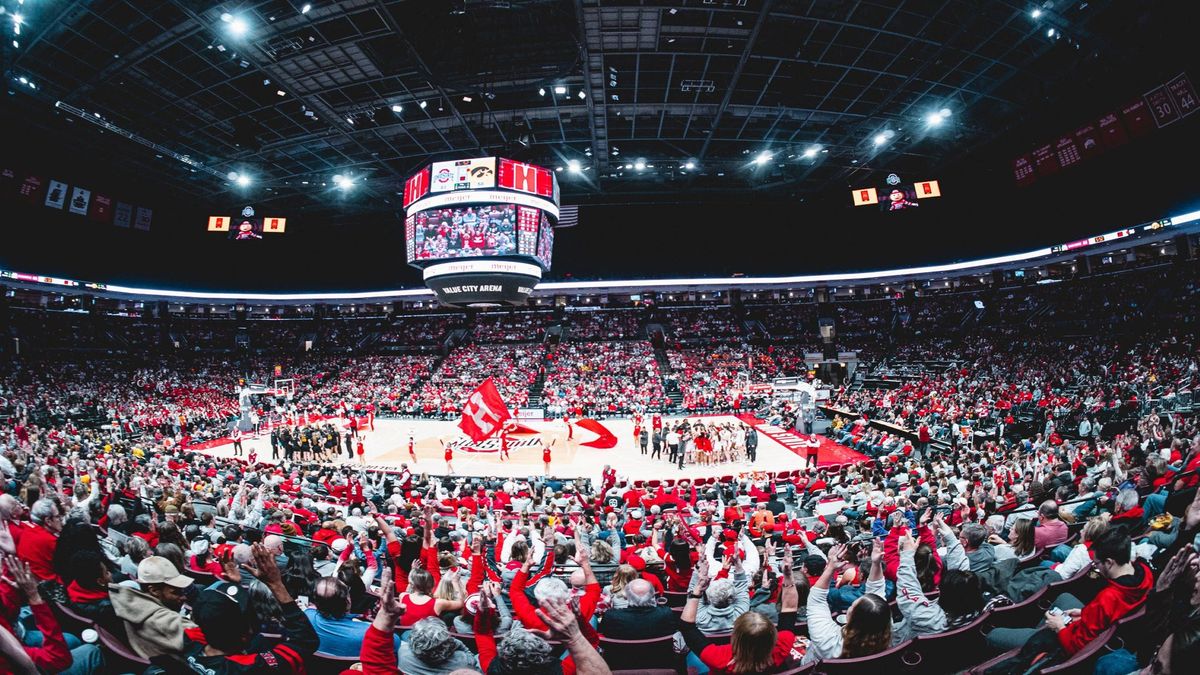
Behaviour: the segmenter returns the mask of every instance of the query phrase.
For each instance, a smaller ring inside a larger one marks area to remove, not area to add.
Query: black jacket
[[[623,609],[611,609],[606,612],[599,624],[599,633],[606,638],[629,640],[634,639],[650,639],[674,634],[678,629],[678,622],[676,613],[663,605],[653,607],[631,607]]]

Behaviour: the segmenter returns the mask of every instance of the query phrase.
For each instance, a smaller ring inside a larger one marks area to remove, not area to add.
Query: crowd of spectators
[[[454,350],[444,358],[438,369],[415,393],[415,409],[426,415],[453,415],[460,412],[468,396],[481,382],[490,377],[509,407],[521,407],[527,403],[530,389],[542,368],[545,346],[541,344],[485,344],[469,343]]]
[[[475,317],[472,334],[475,341],[483,343],[500,343],[541,342],[545,337],[546,329],[556,321],[553,311],[515,311],[511,312],[490,314],[480,314]]]
[[[443,315],[397,317],[392,321],[379,326],[379,344],[390,346],[432,345],[440,342],[454,329],[461,327],[462,323],[461,316],[447,314]]]
[[[773,378],[782,377],[805,376],[808,372],[803,347],[741,344],[737,345],[717,345],[705,347],[685,347],[666,351],[671,371],[667,381],[679,387],[684,411],[710,410],[725,411],[741,409],[741,401],[749,385],[770,383]]]
[[[713,673],[777,673],[819,662],[863,657],[883,671],[901,655],[930,673],[953,672],[992,660],[990,672],[1032,672],[1069,661],[1101,673],[1186,672],[1200,645],[1200,425],[1185,400],[1198,378],[1193,275],[1172,272],[1167,278],[1178,307],[1169,306],[1150,277],[1129,280],[1147,299],[1108,279],[998,300],[1046,326],[1107,324],[1110,330],[1085,337],[1028,331],[1029,322],[962,335],[962,300],[908,303],[911,331],[888,348],[867,386],[847,385],[833,392],[838,416],[828,435],[871,456],[869,461],[820,469],[732,472],[728,479],[634,481],[611,469],[587,480],[415,476],[405,467],[386,473],[286,460],[274,466],[191,451],[186,441],[220,435],[237,409],[237,378],[271,381],[275,366],[294,382],[296,411],[390,410],[454,416],[472,387],[490,375],[511,407],[520,406],[545,365],[545,397],[551,404],[614,412],[663,400],[662,377],[648,341],[564,341],[549,352],[538,334],[553,322],[551,312],[476,317],[475,339],[445,355],[295,355],[285,358],[12,358],[0,365],[0,567],[0,672],[142,672],[152,663],[166,672],[300,672],[334,656],[357,661],[370,673],[594,673],[655,667]],[[674,379],[695,409],[734,407],[733,384],[803,371],[801,346],[711,344],[666,351]],[[750,453],[750,434],[733,424],[682,424],[670,419],[646,430],[689,462],[700,460],[702,437],[735,462]],[[741,331],[731,312],[717,311],[714,329],[686,309],[671,329],[718,341]],[[897,306],[885,301],[858,304],[843,315],[849,329],[882,331]],[[79,408],[97,411],[103,425],[76,423]],[[658,639],[661,649],[619,642]],[[931,643],[952,630],[953,642]]]
[[[690,341],[737,337],[745,332],[743,324],[737,317],[731,307],[724,305],[719,306],[667,307],[657,309],[656,317],[661,323],[668,339],[674,341]]]
[[[632,339],[644,337],[642,322],[645,312],[638,309],[596,310],[592,311],[577,309],[566,313],[566,325],[569,339],[580,341],[599,341]]]
[[[546,373],[542,398],[550,416],[556,417],[566,412],[576,416],[607,415],[667,407],[669,402],[664,392],[663,383],[651,344],[645,341],[580,342],[562,342],[547,354]]]
[[[406,468],[387,474],[293,462],[275,466],[215,458],[163,443],[135,445],[111,430],[55,428],[16,418],[0,430],[0,547],[7,584],[0,595],[0,644],[9,672],[96,673],[154,664],[165,670],[200,666],[217,672],[298,672],[331,656],[361,661],[366,672],[443,673],[591,672],[658,666],[718,673],[774,673],[820,661],[905,653],[929,660],[929,672],[950,672],[994,657],[1005,673],[1045,666],[1085,655],[1129,619],[1139,628],[1120,650],[1091,656],[1108,672],[1131,673],[1158,658],[1158,672],[1185,672],[1200,630],[1200,564],[1192,543],[1200,528],[1200,432],[1195,419],[1152,415],[1118,438],[1063,440],[1038,444],[985,440],[826,470],[744,473],[724,481],[633,481],[610,469],[589,480],[414,477]],[[965,626],[981,641],[922,651],[920,641]],[[658,639],[665,649],[634,648],[619,641]]]

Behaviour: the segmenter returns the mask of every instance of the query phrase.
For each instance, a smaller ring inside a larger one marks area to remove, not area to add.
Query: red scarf
[[[109,599],[109,594],[107,589],[92,590],[81,587],[77,581],[72,581],[66,590],[68,597],[72,603],[79,604],[91,604]]]

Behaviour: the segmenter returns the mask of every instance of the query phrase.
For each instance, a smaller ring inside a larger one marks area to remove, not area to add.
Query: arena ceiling
[[[1056,83],[1078,76],[1081,59],[1115,63],[1127,57],[1115,36],[1139,11],[1109,0],[986,0],[390,0],[201,2],[197,0],[27,0],[21,5],[4,0],[9,14],[24,13],[16,47],[5,45],[10,106],[97,158],[120,158],[153,185],[206,200],[237,191],[229,172],[250,176],[256,201],[299,211],[396,212],[401,180],[430,160],[499,153],[559,168],[565,203],[644,194],[787,190],[800,195],[818,192],[880,168],[921,175],[960,158],[1036,110]],[[333,189],[334,174],[355,180],[351,195]],[[944,109],[949,114],[935,127],[928,116]],[[16,86],[18,77],[36,83],[36,89]],[[125,132],[154,146],[138,146]]]

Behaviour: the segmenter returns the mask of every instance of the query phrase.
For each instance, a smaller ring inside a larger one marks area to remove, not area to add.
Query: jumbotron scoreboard
[[[423,271],[425,283],[444,304],[455,306],[523,305],[545,271],[550,269],[555,227],[559,217],[559,186],[553,172],[542,167],[498,157],[484,157],[431,163],[409,178],[404,187],[406,261]]]

